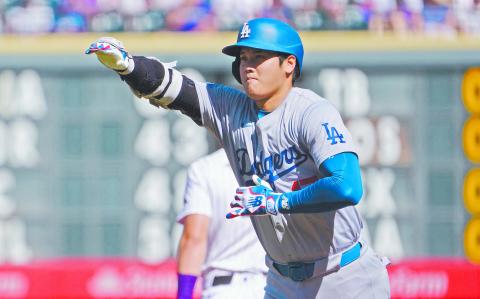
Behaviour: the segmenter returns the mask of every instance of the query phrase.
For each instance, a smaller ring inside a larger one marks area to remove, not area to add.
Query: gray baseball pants
[[[264,299],[352,299],[385,299],[390,298],[390,291],[388,275],[385,264],[380,257],[371,249],[367,247],[362,250],[361,256],[358,259],[335,272],[324,275],[315,276],[300,282],[296,282],[287,277],[282,276],[276,269],[270,266],[267,278],[267,284]]]

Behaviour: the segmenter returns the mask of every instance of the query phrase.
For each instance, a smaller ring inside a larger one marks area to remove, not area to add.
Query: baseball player
[[[264,263],[265,253],[258,240],[250,220],[245,217],[234,222],[227,220],[225,216],[228,211],[228,204],[238,186],[228,161],[224,150],[221,149],[189,165],[184,198],[184,207],[177,217],[177,221],[184,226],[178,249],[178,299],[191,299],[197,277],[201,274],[203,282],[202,298],[232,298],[246,299],[263,298],[267,269]]]
[[[327,101],[310,90],[294,87],[294,82],[301,74],[303,58],[303,46],[299,35],[290,25],[274,19],[260,18],[245,22],[238,32],[237,43],[223,48],[222,52],[233,57],[232,74],[244,87],[244,92],[219,84],[196,82],[183,75],[170,65],[151,58],[130,55],[118,41],[108,38],[99,39],[87,49],[86,54],[94,53],[105,66],[116,71],[137,95],[147,98],[155,106],[179,110],[198,124],[210,130],[221,142],[239,184],[227,218],[250,216],[258,237],[267,254],[266,261],[268,268],[265,298],[389,298],[388,276],[385,265],[361,237],[362,221],[355,207],[363,195],[360,168],[352,139],[337,110]]]

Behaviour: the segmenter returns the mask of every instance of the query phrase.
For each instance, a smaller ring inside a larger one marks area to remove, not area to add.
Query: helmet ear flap
[[[232,73],[236,80],[241,84],[242,84],[241,81],[239,66],[240,66],[240,60],[238,56],[237,56],[235,60],[232,63]]]

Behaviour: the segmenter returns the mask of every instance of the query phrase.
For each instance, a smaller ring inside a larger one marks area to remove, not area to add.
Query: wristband
[[[177,295],[177,299],[191,299],[193,296],[194,287],[197,279],[197,276],[185,274],[178,273],[178,284]]]

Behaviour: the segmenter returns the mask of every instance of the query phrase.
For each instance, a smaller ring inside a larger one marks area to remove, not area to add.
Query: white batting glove
[[[128,73],[133,70],[134,62],[131,56],[125,49],[122,43],[116,39],[111,37],[103,37],[92,43],[89,47],[85,52],[85,54],[90,54],[95,53],[99,61],[108,68],[116,71],[122,73]]]
[[[263,180],[256,175],[253,175],[252,178],[256,185],[251,187],[239,187],[236,192],[235,199],[230,204],[231,210],[226,216],[227,219],[231,219],[240,216],[276,215],[279,214],[278,207],[282,200],[286,199],[282,193],[274,193],[269,183]]]

